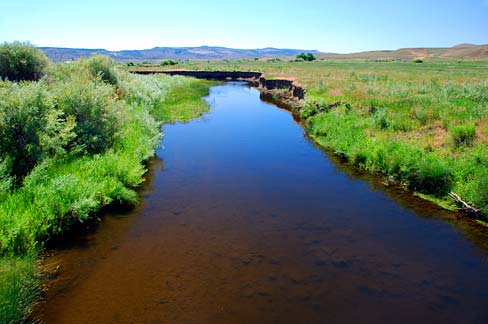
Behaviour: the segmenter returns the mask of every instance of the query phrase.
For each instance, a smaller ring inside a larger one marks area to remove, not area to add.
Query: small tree
[[[308,61],[312,61],[316,60],[316,57],[311,53],[301,53],[296,56],[297,61],[298,60]]]
[[[7,79],[13,81],[19,81],[24,80],[31,81],[40,79],[44,75],[44,71],[50,61],[43,52],[29,43],[14,42],[12,43],[5,43],[0,46],[0,76],[3,80]]]
[[[170,60],[163,60],[160,64],[160,66],[177,65],[179,62],[178,61]]]
[[[98,54],[94,54],[88,59],[84,61],[88,68],[88,69],[93,76],[100,76],[101,80],[115,86],[118,86],[118,79],[114,61],[110,57]]]

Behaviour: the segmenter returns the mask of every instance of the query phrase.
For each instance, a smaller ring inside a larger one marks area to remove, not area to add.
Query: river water
[[[399,189],[384,187],[377,178],[360,174],[330,157],[304,136],[303,128],[294,121],[290,113],[260,100],[259,92],[243,83],[228,83],[212,88],[207,99],[211,106],[210,112],[191,122],[164,126],[164,139],[140,192],[142,203],[131,210],[106,213],[100,225],[54,247],[45,261],[46,267],[59,268],[58,275],[52,278],[37,316],[44,323],[393,323],[488,323],[488,230],[456,214],[446,212]]]

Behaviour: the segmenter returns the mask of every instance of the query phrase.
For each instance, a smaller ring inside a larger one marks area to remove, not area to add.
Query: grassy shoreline
[[[2,117],[8,116],[9,106],[30,108],[35,107],[41,117],[40,122],[57,127],[55,131],[47,134],[50,129],[46,127],[36,133],[42,151],[49,145],[62,151],[40,156],[35,164],[20,181],[2,175],[8,186],[1,191],[0,209],[0,323],[17,323],[26,319],[39,293],[39,283],[41,279],[37,273],[36,256],[50,238],[58,236],[74,225],[93,218],[103,206],[122,203],[137,204],[138,198],[135,189],[141,182],[146,171],[144,161],[154,155],[154,149],[161,140],[161,124],[179,121],[187,121],[198,116],[209,108],[203,99],[213,82],[180,77],[156,76],[136,76],[118,68],[111,62],[95,58],[74,63],[52,66],[44,78],[37,82],[15,83],[1,80],[0,89],[5,100]],[[115,129],[106,128],[109,135],[101,134],[79,139],[84,130],[103,129],[113,124]],[[89,68],[98,64],[106,64],[93,73]],[[106,77],[101,71],[110,71],[110,79]],[[90,150],[94,146],[101,145],[102,149]],[[53,140],[65,140],[62,144]],[[102,137],[104,142],[96,141]],[[100,124],[104,119],[108,123]]]

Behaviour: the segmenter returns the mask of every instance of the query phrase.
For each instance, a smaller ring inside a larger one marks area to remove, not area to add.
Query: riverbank
[[[154,150],[161,137],[161,124],[170,122],[187,121],[203,113],[209,107],[203,99],[213,82],[181,77],[132,75],[115,67],[113,63],[102,58],[97,57],[75,63],[52,66],[45,77],[41,81],[16,84],[12,82],[2,81],[0,87],[3,100],[2,106],[4,119],[14,114],[6,125],[17,126],[25,138],[33,138],[28,152],[37,151],[36,161],[21,179],[9,177],[6,172],[1,174],[0,228],[0,323],[17,323],[27,318],[32,306],[39,294],[40,277],[36,268],[36,257],[47,241],[62,234],[67,230],[97,217],[97,213],[102,207],[113,204],[136,204],[139,199],[135,191],[146,171],[144,162],[154,154]],[[9,160],[2,160],[2,169]]]
[[[279,104],[282,96],[282,106],[289,109],[306,124],[307,133],[322,147],[330,149],[348,163],[370,172],[384,174],[389,182],[400,183],[408,189],[447,208],[460,208],[478,219],[486,220],[488,213],[488,125],[488,62],[431,61],[422,63],[406,62],[325,61],[311,62],[290,62],[279,60],[263,61],[238,60],[226,62],[218,61],[185,63],[178,65],[179,69],[193,71],[261,71],[264,80],[291,80],[307,91],[306,98],[298,103],[289,103],[290,90],[284,85],[282,92],[261,87],[268,99]],[[151,66],[131,68],[148,71]],[[169,68],[153,67],[154,71],[162,71]]]

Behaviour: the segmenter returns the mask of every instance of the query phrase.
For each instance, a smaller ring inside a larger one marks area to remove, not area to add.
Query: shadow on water
[[[188,124],[165,125],[164,150],[157,149],[158,158],[151,162],[147,180],[140,190],[142,203],[126,211],[108,211],[99,225],[76,234],[74,239],[57,242],[44,262],[48,267],[60,269],[49,284],[44,303],[40,305],[37,316],[46,323],[404,323],[488,323],[487,229],[455,213],[448,212],[399,188],[383,186],[381,177],[363,173],[343,163],[336,157],[314,146],[288,112],[261,101],[257,90],[233,82],[212,88],[208,99],[212,111]]]
[[[311,139],[307,137],[312,144],[322,151],[326,158],[333,162],[338,172],[341,172],[353,179],[363,181],[367,183],[370,191],[377,191],[382,193],[389,198],[395,201],[398,205],[412,213],[416,217],[445,222],[450,224],[458,231],[471,240],[479,248],[488,254],[488,227],[482,225],[461,212],[451,211],[444,209],[432,202],[423,199],[415,195],[410,191],[399,185],[388,183],[383,175],[374,174],[355,168],[330,151],[320,147]]]
[[[144,200],[149,196],[152,191],[151,185],[155,172],[164,170],[164,162],[158,157],[152,157],[146,163],[146,167],[148,171],[143,177],[143,181],[136,191],[142,204],[135,205],[127,204],[113,204],[100,209],[99,216],[85,222],[77,224],[60,236],[49,241],[46,247],[47,251],[59,251],[73,249],[86,249],[93,245],[94,241],[93,239],[100,229],[101,226],[105,226],[105,223],[120,223],[119,225],[126,223],[127,227],[139,213],[144,206]]]

